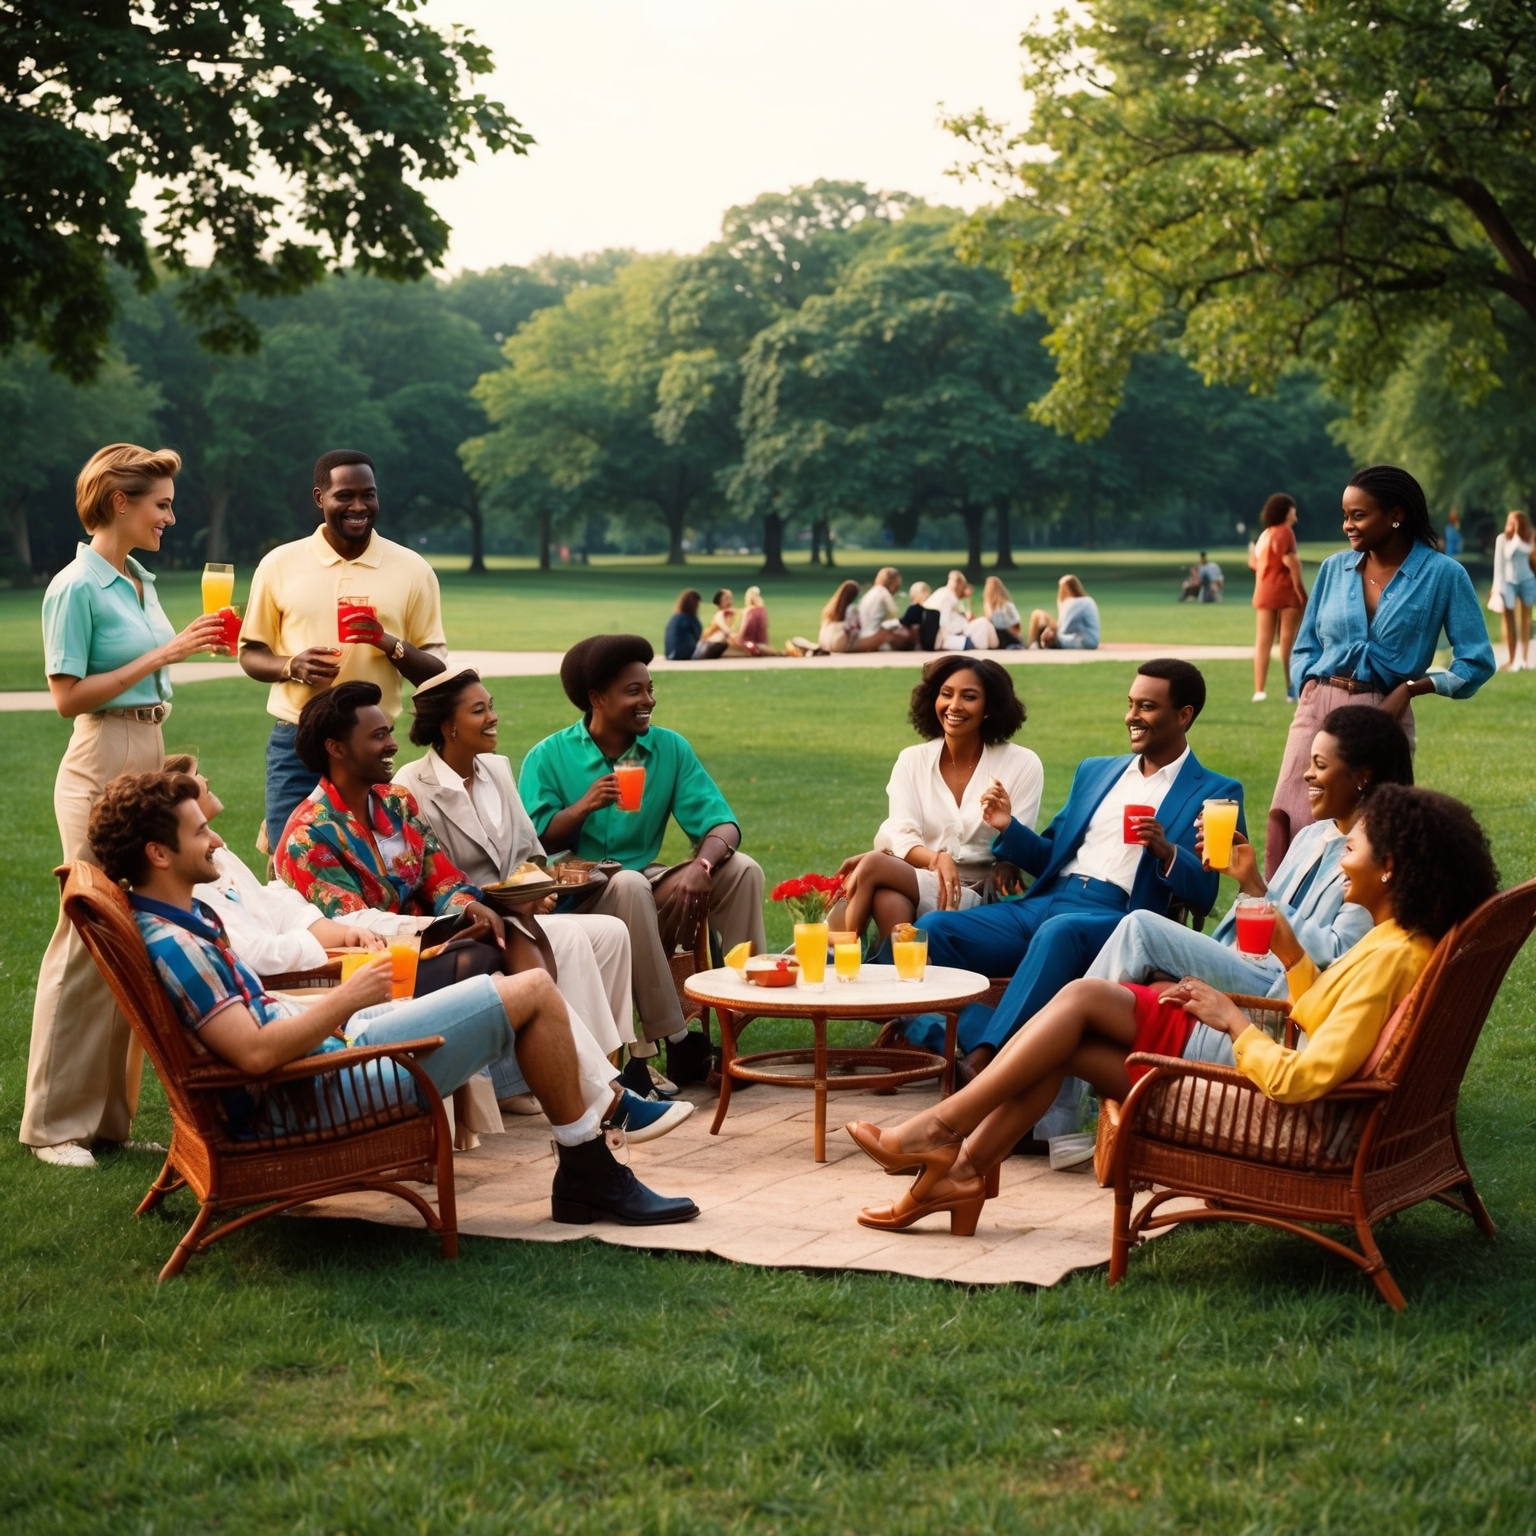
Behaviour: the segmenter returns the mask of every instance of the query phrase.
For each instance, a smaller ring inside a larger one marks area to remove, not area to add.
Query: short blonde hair
[[[119,492],[131,497],[144,495],[160,480],[174,477],[182,469],[182,459],[175,451],[164,448],[151,451],[133,444],[119,443],[100,448],[82,468],[76,482],[76,503],[78,516],[87,532],[94,532],[111,522],[113,496]]]
[[[932,593],[931,585],[924,581],[919,580],[912,583],[909,590],[909,598],[912,603],[921,604],[925,603]]]
[[[744,603],[747,608],[761,607],[765,606],[760,587],[754,585],[747,588],[744,595]]]

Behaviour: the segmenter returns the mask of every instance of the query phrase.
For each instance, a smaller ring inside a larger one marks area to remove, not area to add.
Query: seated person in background
[[[715,612],[708,626],[703,629],[692,659],[717,659],[725,654],[729,647],[733,628],[736,621],[733,593],[728,589],[718,589],[711,599],[715,607]]]
[[[744,608],[740,615],[737,629],[731,636],[727,654],[734,656],[767,656],[781,654],[769,645],[768,616],[760,587],[753,585],[746,590],[744,597]]]
[[[1021,900],[923,917],[931,961],[1013,978],[996,1010],[972,1009],[961,1020],[962,1077],[975,1076],[1014,1032],[1069,981],[1081,976],[1127,911],[1146,909],[1165,915],[1175,900],[1202,914],[1212,909],[1220,878],[1204,867],[1196,845],[1197,819],[1207,798],[1235,799],[1241,820],[1242,785],[1201,765],[1189,748],[1187,733],[1205,704],[1205,682],[1197,668],[1183,660],[1159,659],[1143,663],[1132,682],[1125,719],[1132,753],[1080,763],[1066,804],[1043,833],[1036,833],[1011,814],[1011,800],[1001,785],[989,786],[982,796],[983,815],[996,833],[992,851],[1037,878]]]
[[[832,653],[865,652],[891,647],[888,632],[880,630],[865,635],[861,630],[860,610],[856,601],[859,588],[855,581],[845,580],[839,586],[823,610],[818,637],[818,649]]]
[[[758,954],[767,949],[762,910],[762,868],[739,850],[741,831],[730,808],[684,737],[651,724],[655,701],[649,668],[653,650],[642,636],[597,634],[570,648],[561,664],[561,686],[583,717],[530,749],[518,777],[521,796],[544,847],[595,861],[613,859],[623,867],[610,878],[592,910],[621,917],[630,933],[634,971],[634,998],[644,1040],[632,1047],[624,1081],[637,1092],[650,1089],[648,1062],[663,1037],[668,1041],[668,1075],[676,1086],[705,1080],[711,1042],[699,1031],[687,1031],[668,959],[676,947],[692,948],[701,922],[716,929],[727,948],[748,939]],[[646,769],[639,811],[623,811],[615,765],[627,757]],[[670,869],[657,862],[668,822],[673,817],[694,848],[693,858]]]
[[[985,615],[996,631],[998,645],[1003,648],[1021,648],[1024,644],[1021,617],[1008,589],[1001,579],[995,575],[987,578],[984,588],[983,604]]]
[[[357,1045],[384,1045],[440,1035],[445,1043],[419,1056],[421,1067],[445,1097],[493,1062],[510,1056],[522,1087],[536,1093],[548,1112],[559,1159],[551,1198],[555,1221],[588,1222],[600,1216],[630,1225],[685,1221],[698,1213],[691,1199],[658,1197],[615,1160],[602,1133],[603,1116],[617,1100],[611,1087],[586,1070],[564,1004],[550,978],[540,972],[471,978],[425,997],[390,1004],[390,963],[384,955],[306,1007],[272,996],[233,951],[216,914],[194,898],[195,888],[220,878],[213,856],[220,843],[199,806],[200,786],[191,776],[159,773],[121,776],[110,784],[92,814],[89,841],[106,874],[125,885],[152,964],[184,1026],[210,1054],[255,1078],[303,1058],[343,1048],[342,1032]],[[245,1105],[245,1135],[286,1134],[318,1124],[333,1125],[380,1098],[396,1104],[417,1093],[412,1077],[393,1062],[379,1060],[331,1077],[275,1085]]]
[[[1134,1051],[1233,1065],[1271,1101],[1292,1105],[1316,1100],[1357,1074],[1366,1063],[1388,1021],[1422,974],[1438,940],[1496,891],[1497,877],[1485,836],[1467,807],[1447,796],[1401,785],[1383,785],[1371,798],[1349,835],[1342,863],[1347,900],[1362,907],[1372,925],[1366,936],[1324,972],[1319,970],[1288,930],[1275,929],[1275,951],[1286,971],[1293,1018],[1307,1039],[1301,1049],[1287,1049],[1258,1028],[1220,990],[1192,977],[1158,988],[1093,979],[1076,980],[1028,1022],[986,1071],[947,1100],[889,1130],[857,1121],[848,1131],[873,1159],[889,1170],[922,1169],[910,1190],[892,1206],[866,1209],[858,1219],[867,1226],[899,1229],[932,1212],[950,1211],[955,1234],[973,1234],[989,1176],[1053,1098],[1066,1075],[1083,1076],[1105,1097],[1122,1101],[1146,1068],[1125,1063]]]
[[[882,628],[899,628],[902,624],[896,599],[901,583],[899,571],[894,567],[887,566],[879,569],[870,585],[858,601],[860,632],[870,633]]]
[[[1220,564],[1209,558],[1206,552],[1201,551],[1198,569],[1199,583],[1199,601],[1203,603],[1214,603],[1222,601],[1224,592],[1224,576]]]
[[[510,763],[498,750],[499,721],[491,696],[474,670],[443,674],[417,689],[412,701],[411,742],[428,749],[425,756],[397,768],[392,782],[412,795],[419,814],[434,831],[439,846],[469,883],[482,888],[507,879],[523,862],[544,860],[545,854],[517,791]],[[553,894],[537,907],[541,930],[548,936],[562,992],[607,1055],[633,1042],[631,952],[628,930],[619,918],[595,913],[555,914]]]
[[[1054,620],[1046,611],[1037,609],[1031,614],[1027,645],[1045,648],[1096,650],[1100,643],[1099,613],[1096,602],[1087,595],[1081,581],[1074,575],[1068,574],[1059,579],[1057,596],[1057,614]]]
[[[948,575],[946,585],[930,594],[923,606],[938,614],[938,632],[933,649],[944,650],[992,649],[998,646],[997,632],[985,618],[972,618],[968,604],[974,589],[960,570],[951,570]]]
[[[1205,559],[1203,552],[1198,561],[1187,569],[1180,591],[1179,602],[1198,600],[1200,593],[1200,575],[1201,561]]]
[[[381,933],[363,923],[342,925],[280,882],[265,885],[222,841],[211,856],[219,879],[197,886],[195,897],[216,912],[238,957],[257,974],[265,977],[320,968],[328,961],[327,949],[353,948],[382,952],[386,946]],[[198,771],[198,760],[189,754],[167,756],[162,772],[193,777],[200,787],[198,807],[209,822],[222,813],[225,806]]]
[[[1412,757],[1405,733],[1392,717],[1373,707],[1355,705],[1332,710],[1315,738],[1306,780],[1314,821],[1299,832],[1267,887],[1259,871],[1255,850],[1241,834],[1235,836],[1229,874],[1237,881],[1242,895],[1266,897],[1277,905],[1280,921],[1320,971],[1336,961],[1369,931],[1369,918],[1362,906],[1345,902],[1341,859],[1346,839],[1373,793],[1387,784],[1413,784]],[[1282,997],[1286,988],[1285,968],[1275,952],[1251,956],[1237,949],[1235,902],[1210,937],[1150,911],[1131,912],[1123,919],[1085,973],[1090,977],[1142,983],[1196,974],[1224,991]]]
[[[319,775],[317,787],[291,816],[276,858],[277,875],[332,917],[352,916],[369,908],[415,916],[460,915],[466,921],[443,954],[419,963],[418,996],[472,973],[518,972],[541,967],[558,979],[558,966],[548,937],[530,912],[506,920],[482,901],[482,893],[447,856],[409,791],[390,782],[397,746],[369,683],[348,683],[314,697],[301,713],[294,749]],[[578,945],[566,952],[586,972],[571,989],[586,1000],[603,992],[591,951]],[[515,1063],[504,1059],[491,1067],[497,1102],[510,1101],[522,1091],[516,1084]],[[626,1108],[623,1128],[633,1133],[650,1128],[655,1118],[642,1096]],[[592,1040],[590,1028],[578,1012],[581,1034]]]
[[[673,613],[668,619],[664,636],[663,653],[667,660],[688,661],[693,659],[701,639],[703,626],[698,616],[701,595],[696,589],[685,589],[680,595]]]
[[[900,622],[911,637],[913,647],[933,651],[938,629],[939,615],[925,606],[932,593],[932,587],[927,583],[920,580],[912,583],[908,593],[909,605],[900,615]]]
[[[872,916],[882,945],[896,925],[936,911],[968,910],[982,902],[982,888],[995,865],[992,828],[984,820],[980,798],[991,783],[1003,784],[1018,815],[1032,826],[1043,792],[1043,769],[1036,753],[1010,741],[1027,717],[1008,670],[992,660],[953,655],[928,664],[911,696],[909,719],[923,742],[899,753],[888,786],[888,816],[874,837],[874,851],[846,859],[838,873],[846,880],[843,916],[834,908],[830,925],[863,934]]]

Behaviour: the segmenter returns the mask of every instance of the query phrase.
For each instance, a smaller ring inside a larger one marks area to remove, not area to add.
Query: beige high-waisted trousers
[[[129,1076],[130,1027],[63,909],[43,959],[37,982],[20,1141],[30,1146],[127,1140],[132,1116]],[[76,717],[72,736],[56,777],[54,800],[64,861],[93,860],[87,841],[88,816],[108,782],[120,773],[158,771],[165,757],[161,725],[108,714],[84,714]]]

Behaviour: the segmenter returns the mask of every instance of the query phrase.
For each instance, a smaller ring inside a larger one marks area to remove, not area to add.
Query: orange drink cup
[[[346,952],[340,956],[341,974],[341,981],[345,981],[372,959],[378,958],[375,952],[364,950]]]
[[[839,942],[833,945],[834,964],[835,972],[839,982],[851,982],[857,978],[861,966],[862,950],[859,941],[855,940],[844,942]]]
[[[899,981],[918,982],[924,980],[927,952],[927,938],[925,934],[914,940],[892,940],[893,959]]]
[[[210,563],[205,565],[201,583],[201,592],[204,615],[215,614],[228,607],[233,600],[234,576],[233,564],[219,563]]]
[[[800,968],[800,985],[820,988],[824,984],[828,945],[828,923],[795,923],[794,928],[795,952]]]
[[[388,952],[391,964],[391,999],[396,1000],[412,998],[415,989],[421,945],[420,935],[396,935],[388,939]]]
[[[624,759],[616,765],[614,771],[618,781],[619,793],[618,808],[625,812],[637,812],[641,809],[646,773],[645,763],[634,759]]]
[[[1230,799],[1206,799],[1203,804],[1204,861],[1214,870],[1227,870],[1230,866],[1232,845],[1238,817],[1238,801]]]

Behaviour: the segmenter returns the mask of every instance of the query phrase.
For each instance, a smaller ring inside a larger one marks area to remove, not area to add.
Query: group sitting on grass
[[[1296,649],[1299,704],[1276,801],[1288,806],[1266,878],[1245,832],[1242,783],[1197,759],[1189,740],[1206,704],[1206,679],[1187,660],[1147,660],[1128,680],[1122,751],[1080,762],[1063,806],[1038,830],[1046,772],[1038,754],[1016,741],[1027,715],[1008,669],[977,650],[1096,644],[1098,614],[1074,578],[1063,578],[1058,613],[1022,620],[1000,578],[988,582],[981,616],[961,571],[935,592],[915,581],[902,611],[900,571],[884,567],[866,593],[845,580],[823,617],[822,650],[935,650],[907,705],[918,743],[898,754],[868,849],[845,858],[834,926],[853,929],[882,960],[898,924],[922,928],[932,962],[1011,979],[998,1005],[961,1016],[958,1094],[890,1131],[855,1122],[853,1136],[884,1167],[918,1175],[908,1194],[860,1219],[896,1228],[938,1211],[968,1232],[1009,1150],[1075,1127],[1085,1083],[1116,1098],[1129,1088],[1128,1054],[1147,1049],[1235,1066],[1272,1100],[1316,1098],[1357,1071],[1441,936],[1495,889],[1484,835],[1460,803],[1413,785],[1410,697],[1469,697],[1494,667],[1465,571],[1434,549],[1421,492],[1405,472],[1379,466],[1355,476],[1343,499],[1352,551],[1324,567]],[[164,665],[205,645],[204,628],[156,644],[86,695],[94,713],[60,775],[66,855],[88,854],[125,887],[155,970],[185,1027],[214,1055],[259,1079],[281,1065],[354,1043],[444,1037],[422,1064],[443,1093],[479,1084],[500,1112],[546,1114],[558,1149],[555,1219],[666,1223],[697,1215],[693,1201],[654,1194],[611,1155],[609,1135],[640,1143],[675,1129],[694,1109],[678,1091],[707,1083],[714,1063],[708,1033],[687,1026],[671,962],[706,941],[764,951],[763,878],[729,802],[685,737],[654,723],[653,646],[639,635],[596,634],[569,648],[559,675],[574,718],[528,750],[514,778],[491,694],[475,671],[448,669],[425,618],[415,647],[385,629],[324,676],[308,650],[262,662],[296,710],[269,759],[267,811],[302,787],[272,844],[276,883],[263,882],[225,847],[211,824],[224,808],[193,759],[163,754]],[[92,544],[45,603],[51,686],[67,701],[117,653],[81,628],[93,611],[148,625],[153,581],[127,551],[155,547],[168,515],[172,458],[155,458],[80,492]],[[107,1020],[82,1033],[77,1014],[96,1005],[67,937],[56,934],[40,991],[23,1133],[48,1163],[89,1166],[88,1134],[64,1133],[63,1102],[125,1098],[122,1032]],[[306,579],[374,550],[371,464],[347,454],[316,476],[323,528],[292,560]],[[305,1007],[274,994],[261,979],[432,927],[413,997],[390,1003],[383,956]],[[1266,897],[1277,913],[1268,954],[1240,953],[1230,913],[1209,938],[1180,920],[1210,914],[1219,894],[1202,815],[1221,801],[1237,824],[1229,870],[1243,895]],[[766,607],[753,587],[740,614],[724,588],[707,631],[691,589],[668,625],[666,655],[680,659],[767,653]],[[337,1103],[306,1079],[234,1107],[249,1135],[327,1122]],[[551,858],[595,871],[585,886],[517,905],[487,902],[486,889]],[[1290,998],[1306,1041],[1288,1050],[1254,1029],[1218,988]],[[398,678],[416,681],[409,736],[426,754],[396,770]],[[1369,625],[1350,606],[1352,579],[1372,614],[1400,567],[1415,580]],[[131,771],[82,789],[108,735]],[[911,1044],[936,1045],[943,1020],[919,1015],[901,1024]],[[660,857],[673,821],[688,844],[680,861]],[[1431,671],[1441,631],[1452,641],[1449,670]],[[112,1109],[112,1134],[125,1137],[131,1104]],[[109,705],[148,678],[143,704]],[[69,1029],[89,1048],[62,1052]],[[398,1072],[386,1091],[416,1092]]]

